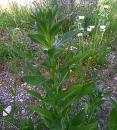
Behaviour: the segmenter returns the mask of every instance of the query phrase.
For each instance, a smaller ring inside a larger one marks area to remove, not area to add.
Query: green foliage
[[[37,14],[34,16],[33,17],[36,21],[38,29],[36,34],[31,34],[30,36],[32,40],[38,43],[39,43],[44,46],[44,47],[49,49],[52,48],[53,45],[52,45],[55,39],[55,36],[59,33],[57,32],[61,29],[60,28],[66,19],[68,17],[62,17],[62,18],[58,20],[57,19],[57,16],[56,16],[58,12],[59,11],[55,8],[53,8],[52,12],[51,9],[41,9],[39,10],[39,14]],[[57,21],[56,23],[56,19]]]
[[[110,42],[111,37],[116,34],[116,15],[115,13],[116,7],[112,8],[111,12],[108,12],[109,18],[107,22],[111,26],[108,26],[105,33],[101,33],[99,30],[100,19],[99,14],[99,7],[96,6],[92,8],[88,7],[81,7],[81,12],[86,16],[84,21],[81,23],[84,28],[83,37],[77,37],[77,34],[81,32],[77,27],[73,28],[73,31],[71,25],[73,22],[74,24],[75,16],[79,14],[73,12],[73,15],[64,15],[63,9],[53,6],[48,6],[37,8],[36,6],[37,11],[33,15],[27,8],[23,7],[19,7],[17,4],[13,3],[10,8],[10,12],[1,10],[0,15],[0,26],[3,28],[16,27],[20,27],[23,29],[28,26],[28,31],[30,25],[34,23],[33,30],[30,31],[29,35],[33,42],[38,45],[41,50],[40,53],[47,57],[42,63],[38,63],[35,59],[35,55],[32,50],[32,48],[27,48],[27,45],[17,42],[17,38],[18,34],[14,32],[11,35],[11,44],[0,43],[0,61],[6,60],[10,59],[12,61],[9,67],[13,72],[17,73],[23,68],[19,68],[18,64],[21,60],[24,68],[25,76],[23,77],[23,81],[27,82],[27,83],[41,88],[45,92],[43,93],[39,92],[25,88],[25,90],[35,98],[39,103],[30,105],[29,107],[30,111],[35,112],[42,118],[37,124],[33,122],[30,115],[25,119],[17,120],[15,116],[18,109],[18,107],[14,105],[12,111],[4,120],[11,123],[15,125],[22,130],[38,130],[44,128],[48,130],[96,130],[99,123],[97,117],[96,112],[97,108],[101,107],[104,102],[103,97],[104,93],[99,91],[98,89],[94,90],[95,83],[95,79],[92,70],[99,65],[105,65],[104,58],[108,52],[107,47],[105,43]],[[114,102],[112,110],[110,113],[109,118],[107,122],[107,130],[113,130],[117,129],[116,122],[116,102]],[[86,28],[90,25],[95,25],[94,31],[87,33]],[[73,104],[79,104],[79,108],[74,108],[78,111],[73,114],[72,109],[74,112]],[[16,93],[15,87],[13,87],[11,92],[14,97]],[[42,72],[42,69],[46,69],[46,72]],[[0,111],[4,110],[1,106]],[[87,101],[82,101],[83,98]],[[82,104],[80,107],[80,102]],[[80,6],[78,9],[80,10]],[[87,75],[88,71],[90,71]]]
[[[5,47],[7,46],[2,43],[0,43],[0,63],[1,63],[8,59],[9,57],[9,51],[7,47]]]
[[[14,27],[29,28],[28,24],[27,24],[30,20],[31,22],[31,16],[30,18],[31,12],[31,11],[27,5],[24,7],[19,5],[15,2],[11,2],[13,3],[10,3],[8,8],[7,9],[1,8],[0,11],[0,20],[1,18],[0,23],[0,27],[4,28],[8,28],[12,29],[10,28]]]
[[[78,80],[75,84],[68,86],[70,87],[67,86],[65,92],[63,89],[64,85],[63,83],[70,79],[69,69],[74,63],[77,68],[77,63],[82,62],[84,58],[86,58],[92,54],[88,51],[74,55],[70,56],[70,55],[69,52],[65,54],[65,58],[68,54],[69,56],[64,60],[63,58],[63,64],[60,65],[60,60],[59,58],[63,56],[63,52],[65,52],[64,45],[66,43],[73,39],[74,37],[78,32],[76,29],[76,31],[72,31],[65,33],[65,34],[61,40],[61,46],[55,46],[54,43],[55,38],[59,31],[63,23],[67,18],[65,17],[58,19],[57,18],[57,10],[58,9],[54,8],[52,9],[40,10],[40,11],[38,15],[33,17],[37,23],[37,29],[38,29],[36,34],[30,34],[31,38],[31,39],[40,44],[43,48],[47,48],[46,54],[47,56],[46,60],[42,63],[42,66],[47,68],[47,69],[49,73],[49,79],[46,79],[41,72],[37,73],[38,71],[35,73],[32,72],[32,75],[26,76],[24,76],[23,80],[32,85],[36,85],[41,87],[47,92],[43,95],[35,91],[26,89],[28,93],[29,93],[34,97],[39,100],[44,104],[43,106],[37,105],[31,105],[30,108],[33,112],[34,111],[40,115],[45,126],[51,130],[70,130],[74,128],[75,129],[82,129],[80,128],[91,130],[95,129],[97,125],[96,125],[95,121],[89,124],[81,122],[77,124],[75,126],[71,123],[73,119],[77,116],[74,115],[74,118],[70,116],[70,110],[72,105],[77,101],[81,99],[81,97],[85,96],[91,93],[93,88],[92,89],[93,83],[83,82],[85,83],[78,82]],[[31,69],[32,70],[35,70],[35,67],[31,66],[30,65]],[[48,15],[48,20],[47,18]]]
[[[0,9],[0,28],[6,28],[11,26],[14,27],[14,23],[15,24],[13,20],[13,16],[6,10]]]
[[[27,24],[30,20],[31,22],[31,16],[30,18],[31,13],[30,9],[27,5],[23,6],[18,5],[16,2],[12,2],[9,6],[9,10],[8,10],[13,18],[14,23],[15,21],[15,25],[16,27],[27,28],[28,27]]]
[[[111,110],[109,115],[108,120],[107,130],[109,129],[112,130],[116,130],[117,128],[117,115],[116,117],[117,113],[117,101],[115,100],[116,101],[112,100],[112,110]]]

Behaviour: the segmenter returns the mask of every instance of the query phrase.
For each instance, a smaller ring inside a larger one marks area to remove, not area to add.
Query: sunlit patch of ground
[[[9,4],[12,4],[10,3],[15,2],[22,6],[24,6],[33,2],[35,0],[0,0],[0,7],[4,8],[8,8]]]

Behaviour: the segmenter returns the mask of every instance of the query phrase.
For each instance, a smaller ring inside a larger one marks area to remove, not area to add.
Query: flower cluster
[[[90,25],[92,26],[87,27],[87,31],[90,32],[96,27],[94,25]]]
[[[100,30],[101,32],[105,32],[106,28],[106,26],[104,25],[100,25]]]

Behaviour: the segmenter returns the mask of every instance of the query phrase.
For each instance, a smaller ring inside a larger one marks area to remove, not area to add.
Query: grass
[[[0,27],[6,28],[10,28],[11,26],[11,28],[22,27],[20,28],[24,27],[25,24],[25,27],[28,22],[29,21],[30,21],[31,10],[27,5],[25,6],[21,6],[16,3],[17,2],[13,2],[11,3],[10,3],[9,7],[5,9],[1,8],[0,11],[0,18],[2,19],[0,23]]]

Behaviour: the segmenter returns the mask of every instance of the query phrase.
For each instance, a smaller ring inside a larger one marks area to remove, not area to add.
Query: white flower
[[[11,112],[11,108],[13,107],[9,106],[5,109],[5,111],[3,111],[3,116],[7,116]],[[8,112],[6,113],[6,112]],[[8,113],[8,114],[7,114]]]
[[[71,51],[77,49],[76,47],[72,46],[70,46],[70,48]],[[66,50],[70,49],[67,47],[64,49]]]
[[[28,84],[25,82],[21,85],[26,86]]]
[[[84,20],[85,16],[78,16],[79,20]]]
[[[96,27],[92,25],[88,27],[92,28],[90,29],[94,29]]]
[[[21,71],[21,74],[24,74],[24,71]]]
[[[88,27],[87,26],[87,31],[90,32],[96,27],[92,25]]]
[[[104,5],[104,9],[108,9],[109,7],[109,5]]]
[[[78,49],[76,47],[72,46],[70,46],[70,50]]]
[[[66,47],[65,50],[68,50],[68,47]]]
[[[83,36],[83,33],[78,33],[77,36],[79,37]]]
[[[100,31],[104,31],[103,32],[106,30],[106,26],[104,25],[100,25]]]
[[[84,28],[82,27],[78,30],[83,31],[84,31]]]
[[[100,25],[100,29],[105,29],[107,27],[104,25]]]
[[[88,32],[91,32],[92,30],[89,26],[87,29]]]

